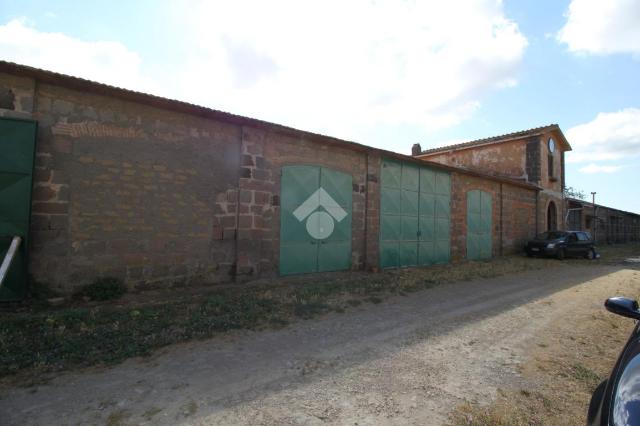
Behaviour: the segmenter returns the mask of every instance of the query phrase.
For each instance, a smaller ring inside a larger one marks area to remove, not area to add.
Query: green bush
[[[127,289],[124,283],[121,279],[113,277],[103,277],[95,279],[92,283],[80,288],[76,293],[76,297],[87,297],[93,300],[101,301],[117,299],[126,293]]]
[[[28,295],[29,298],[35,301],[46,301],[47,299],[60,296],[59,292],[53,289],[49,283],[36,280],[31,277],[30,276]]]

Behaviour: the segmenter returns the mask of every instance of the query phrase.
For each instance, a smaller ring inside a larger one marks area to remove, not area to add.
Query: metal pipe
[[[500,218],[499,216],[500,224],[500,238],[499,255],[502,256],[503,254],[503,210],[504,206],[503,197],[503,185],[504,184],[500,183]]]
[[[11,265],[22,239],[20,236],[14,236],[12,240],[9,248],[0,267],[0,286],[1,288],[7,275]]]
[[[593,215],[593,222],[592,220],[593,226],[593,237],[595,242],[597,243],[597,231],[598,223],[597,210],[595,202],[595,198],[596,192],[591,192],[592,197]]]
[[[368,219],[369,208],[368,204],[369,200],[369,187],[368,183],[369,171],[369,153],[368,150],[365,154],[365,172],[364,181],[365,191],[364,210],[364,242],[363,265],[363,269],[367,270],[368,264],[368,258],[367,253],[369,244],[368,243]]]
[[[539,210],[539,191],[536,191],[535,202],[535,235],[537,236],[539,232],[538,222]]]
[[[571,211],[580,211],[584,209],[581,207],[579,208],[570,208],[566,209],[565,221],[565,226],[568,230],[568,221],[569,215]]]

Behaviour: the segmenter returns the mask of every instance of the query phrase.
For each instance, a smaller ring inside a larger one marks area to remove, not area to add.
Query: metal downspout
[[[536,190],[535,207],[535,235],[538,235],[539,233],[538,223],[539,209],[539,190]]]
[[[500,183],[500,238],[499,255],[502,256],[503,254],[503,209],[504,205],[503,198],[503,183]]]
[[[7,275],[13,260],[17,252],[19,246],[22,240],[21,236],[14,236],[12,240],[9,248],[6,254],[0,267],[0,288],[1,288]]]
[[[368,189],[369,163],[369,152],[367,151],[365,155],[365,177],[364,175],[365,183],[365,187],[364,214],[364,242],[363,265],[363,269],[367,269],[368,255],[368,212],[369,210],[368,205],[369,193]]]

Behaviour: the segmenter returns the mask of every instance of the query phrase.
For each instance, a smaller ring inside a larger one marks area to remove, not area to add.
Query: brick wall
[[[507,184],[502,184],[502,207],[503,211],[502,216],[502,244],[503,250],[501,254],[506,254],[522,252],[523,247],[527,241],[535,236],[536,232],[536,216],[535,212],[536,200],[536,191],[523,188]]]
[[[27,114],[39,122],[32,210],[32,238],[30,271],[36,279],[67,289],[87,282],[98,276],[110,275],[123,277],[131,286],[153,284],[183,284],[192,280],[221,281],[229,279],[234,261],[235,235],[224,234],[224,225],[234,229],[235,208],[234,189],[237,185],[238,156],[240,129],[236,126],[123,101],[110,97],[92,95],[45,84],[38,84],[30,101],[25,81],[1,74],[0,86],[13,87],[18,99],[13,111],[4,111],[6,115]]]
[[[467,193],[472,190],[480,190],[492,194],[492,251],[494,256],[505,254],[521,252],[525,242],[535,234],[535,207],[536,191],[508,184],[455,172],[452,175],[452,190],[451,253],[453,262],[466,259],[467,211]]]
[[[265,275],[275,275],[279,264],[280,206],[279,199],[281,170],[283,166],[294,165],[313,165],[331,168],[351,175],[353,180],[352,195],[352,269],[359,269],[364,266],[365,256],[365,224],[366,154],[347,149],[309,140],[302,136],[298,137],[244,126],[242,144],[242,161],[239,184],[240,192],[240,208],[238,238],[238,274],[250,276]],[[377,227],[369,236],[377,241]],[[376,188],[370,186],[370,195]],[[377,172],[372,178],[377,180]]]
[[[352,175],[352,269],[378,270],[379,226],[381,152],[361,147],[357,149],[324,137],[270,125],[232,122],[193,115],[47,84],[0,73],[0,92],[11,90],[13,106],[0,110],[0,114],[35,119],[39,122],[32,219],[31,271],[35,277],[68,291],[99,276],[112,275],[123,277],[130,286],[168,285],[245,280],[278,274],[280,222],[280,179],[282,167],[290,165],[316,165],[340,171]],[[535,232],[535,191],[460,172],[452,172],[452,260],[457,261],[466,258],[466,192],[479,188],[493,195],[493,255],[520,250],[521,244]],[[543,211],[544,199],[539,204],[539,212]]]
[[[457,167],[464,167],[476,170],[480,170],[523,179],[526,175],[526,167],[525,163],[526,155],[526,148],[520,139],[515,141],[507,142],[474,147],[452,151],[446,151],[438,153],[425,155],[420,157],[421,159]]]

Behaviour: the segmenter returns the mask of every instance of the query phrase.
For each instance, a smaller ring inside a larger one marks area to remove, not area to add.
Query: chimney
[[[422,153],[421,145],[418,143],[417,143],[412,146],[411,156],[416,156]]]

